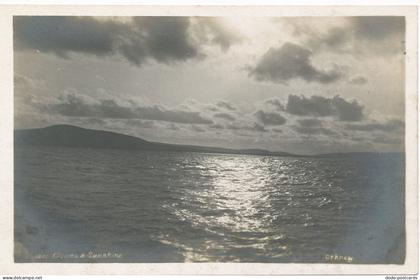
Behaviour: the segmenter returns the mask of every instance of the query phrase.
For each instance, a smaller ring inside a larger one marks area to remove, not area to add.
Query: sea
[[[271,263],[346,263],[369,264],[403,264],[405,259],[405,154],[346,154],[322,157],[292,157],[176,152],[145,151],[29,146],[16,146],[14,158],[15,175],[14,182],[14,257],[16,262],[102,262],[116,263],[220,262]]]

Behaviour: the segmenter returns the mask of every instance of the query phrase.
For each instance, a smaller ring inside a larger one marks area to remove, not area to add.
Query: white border
[[[222,6],[96,6],[65,6],[61,5],[51,6],[25,6],[0,6],[0,34],[2,34],[0,42],[0,158],[0,249],[0,270],[1,274],[39,275],[58,274],[62,275],[75,274],[191,274],[246,274],[250,275],[293,274],[414,274],[418,272],[418,204],[417,126],[417,24],[417,10],[415,6],[292,6],[238,6],[234,7]],[[12,15],[111,15],[128,16],[141,15],[212,16],[244,16],[248,17],[261,16],[339,16],[362,15],[402,15],[406,16],[406,107],[406,210],[407,249],[406,263],[402,265],[361,265],[339,264],[292,264],[202,263],[139,264],[111,264],[107,263],[97,264],[43,264],[34,263],[22,264],[13,262],[13,94],[13,66]],[[322,1],[329,3],[338,1]],[[363,1],[352,1],[358,3]]]

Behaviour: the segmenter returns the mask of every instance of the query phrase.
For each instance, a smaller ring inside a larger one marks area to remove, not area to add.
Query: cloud
[[[231,111],[235,111],[236,109],[236,107],[232,104],[228,102],[224,101],[218,101],[216,104],[219,108],[223,108]]]
[[[190,19],[186,17],[133,17],[128,21],[123,21],[104,19],[90,17],[54,16],[14,16],[14,42],[17,50],[32,49],[47,53],[53,53],[61,57],[67,57],[73,52],[93,54],[99,56],[105,56],[119,54],[132,64],[139,66],[146,61],[152,59],[158,62],[168,64],[183,61],[201,56],[200,47],[192,42],[189,32],[190,24]]]
[[[261,132],[265,132],[268,131],[264,126],[257,123],[253,123],[255,124],[252,126],[247,126],[242,129],[248,130]]]
[[[334,69],[327,71],[322,69],[318,69],[312,64],[311,60],[312,52],[308,49],[292,43],[285,43],[279,48],[270,48],[260,59],[256,66],[249,69],[249,75],[254,77],[257,81],[269,81],[277,83],[287,84],[288,81],[295,79],[301,79],[307,82],[316,82],[326,84],[334,82],[338,80],[342,77],[342,73],[335,67]]]
[[[90,17],[71,17],[43,16],[15,16],[13,24],[14,30],[14,40],[16,49],[34,49],[45,52],[51,52],[64,57],[68,51],[83,52],[99,55],[103,55],[112,52],[115,38],[113,34],[120,31],[121,26],[113,22],[101,22]]]
[[[322,18],[316,22],[306,20],[299,18],[290,18],[284,21],[284,22],[293,27],[294,35],[301,38],[303,44],[313,51],[324,50],[342,53],[380,55],[397,53],[402,54],[404,50],[405,25],[405,21],[404,17],[398,16],[358,16],[354,17],[346,17],[338,18],[331,25],[331,21],[327,18]]]
[[[391,145],[396,145],[403,146],[404,139],[398,138],[390,138],[382,136],[377,136],[372,139],[373,141],[373,142],[382,144]]]
[[[104,125],[107,123],[104,120],[95,118],[87,118],[89,119],[85,119],[85,121],[87,124],[98,125]]]
[[[275,98],[271,98],[273,99],[269,99],[265,101],[265,104],[271,106],[272,106],[277,110],[284,110],[284,106],[280,100]]]
[[[36,91],[40,91],[44,92],[47,88],[45,81],[40,79],[32,78],[22,75],[18,73],[14,73],[14,90],[15,98],[23,98],[25,95],[28,99],[31,96],[32,99],[42,99],[42,97],[38,96],[32,96]]]
[[[172,123],[168,123],[170,124],[167,124],[166,128],[172,130],[176,130],[174,131],[179,130],[181,129],[176,125]]]
[[[265,132],[269,131],[262,125],[257,123],[255,123],[251,126],[243,126],[241,129],[245,130],[261,132]]]
[[[327,46],[330,48],[339,48],[344,44],[346,43],[348,34],[343,28],[336,27],[332,27],[334,28],[329,29],[325,35],[317,38],[317,39],[321,41],[317,42],[315,41],[316,39],[309,42],[309,44],[313,46],[317,44],[317,43],[322,45],[323,46]]]
[[[404,128],[404,122],[400,120],[392,119],[382,123],[374,122],[376,123],[355,124],[349,124],[344,127],[349,130],[360,131],[375,131],[373,130],[379,131],[383,131],[387,132],[401,130]]]
[[[288,100],[286,106],[286,111],[291,114],[295,115],[306,116],[313,116],[318,117],[331,116],[333,113],[331,104],[331,100],[328,98],[314,95],[308,98],[301,96],[293,95],[289,95]]]
[[[353,29],[353,33],[358,39],[362,39],[370,41],[382,41],[390,37],[400,37],[404,35],[405,25],[405,18],[401,16],[361,16],[359,17],[350,17],[349,20]]]
[[[191,129],[196,132],[201,132],[199,133],[203,132],[206,132],[206,130],[201,127],[197,125],[191,125]]]
[[[175,110],[165,108],[161,106],[154,105],[146,107],[147,106],[124,106],[119,104],[114,100],[110,99],[104,100],[100,100],[94,103],[90,103],[80,96],[73,94],[68,94],[62,98],[60,103],[43,106],[48,110],[63,116],[74,117],[106,118],[121,119],[137,119],[163,121],[170,122],[192,124],[209,124],[213,123],[212,120],[202,117],[199,112]]]
[[[142,61],[142,57],[147,56],[153,57],[157,62],[169,63],[177,61],[182,61],[196,57],[199,53],[198,47],[193,45],[189,40],[188,30],[190,23],[188,18],[182,17],[133,17],[132,32],[126,34],[124,39],[126,43],[121,48],[125,56],[131,61],[135,61],[138,66]]]
[[[335,133],[331,130],[326,128],[320,127],[313,127],[297,126],[293,126],[292,129],[302,134],[307,134],[326,135],[334,135]]]
[[[326,135],[331,135],[336,134],[335,132],[330,129],[326,128],[323,127],[323,124],[321,120],[313,118],[309,118],[311,119],[301,119],[297,120],[298,126],[293,126],[291,127],[293,130],[302,134],[307,134]]]
[[[366,77],[362,76],[359,75],[359,76],[352,77],[349,79],[349,83],[357,85],[362,85],[367,83],[368,81]]]
[[[201,107],[200,109],[202,110],[219,113],[225,113],[230,115],[233,117],[231,114],[232,112],[237,111],[237,109],[235,105],[231,103],[226,101],[220,100],[214,103],[210,103],[204,104],[194,100],[195,101],[189,102],[191,103],[196,107]]]
[[[142,128],[154,128],[156,127],[154,121],[148,120],[144,121],[144,120],[133,119],[129,119],[124,122],[128,125]]]
[[[254,113],[258,121],[265,125],[283,125],[285,122],[286,124],[286,119],[284,117],[277,113],[273,112],[266,112],[262,110],[260,110]]]
[[[30,89],[34,87],[34,84],[32,80],[22,75],[16,74],[15,72],[14,77],[14,87],[17,88],[25,90]]]
[[[213,124],[209,125],[210,128],[217,129],[222,129],[225,127],[223,125],[219,124]]]
[[[219,45],[223,51],[227,51],[233,44],[241,43],[243,40],[242,36],[235,30],[233,30],[222,23],[219,18],[209,17],[192,17],[193,24],[192,28],[195,36],[200,41],[204,43],[209,43]]]
[[[332,98],[331,103],[333,109],[336,115],[338,115],[338,119],[342,121],[358,121],[362,120],[363,116],[363,106],[358,103],[358,102],[354,100],[351,102],[349,102],[342,98],[338,96],[336,96]]]
[[[234,121],[236,118],[230,114],[226,113],[216,113],[214,116],[214,117],[221,118],[232,121]]]
[[[312,118],[313,119],[305,119],[297,120],[297,122],[301,125],[299,126],[306,127],[320,127],[322,126],[322,122],[321,120]]]
[[[230,124],[229,124],[224,128],[231,130],[240,130],[253,131],[262,132],[266,132],[268,131],[263,125],[256,123],[252,124],[254,125]]]
[[[286,107],[287,112],[294,115],[305,116],[323,117],[332,116],[336,117],[339,121],[360,121],[363,117],[363,111],[364,107],[355,100],[351,101],[347,101],[339,96],[336,96],[332,98],[328,98],[314,95],[308,98],[303,96],[289,95]]]
[[[35,102],[35,98],[36,97],[31,94],[33,87],[34,89],[34,84],[32,80],[20,75],[15,75],[14,78],[14,89],[15,109],[19,107],[23,107],[27,105],[33,105]]]

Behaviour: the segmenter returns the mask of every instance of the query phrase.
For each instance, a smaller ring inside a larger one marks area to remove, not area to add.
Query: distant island
[[[163,151],[186,152],[218,153],[229,154],[263,155],[272,156],[300,156],[280,151],[276,152],[260,149],[230,149],[224,148],[189,145],[184,145],[161,143],[148,141],[137,137],[122,134],[108,131],[88,129],[71,125],[55,125],[43,128],[15,130],[14,135],[14,144],[16,145],[60,146],[69,147],[109,149],[144,150]]]

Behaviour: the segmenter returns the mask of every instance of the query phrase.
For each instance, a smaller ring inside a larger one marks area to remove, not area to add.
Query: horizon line
[[[365,154],[406,154],[405,150],[403,151],[382,152],[378,151],[370,151],[336,152],[332,152],[313,154],[299,154],[286,152],[282,150],[277,150],[275,151],[264,148],[230,148],[215,146],[205,146],[194,144],[186,144],[172,143],[151,141],[145,138],[123,133],[118,132],[110,130],[99,129],[93,128],[88,128],[72,124],[63,123],[59,124],[55,124],[42,127],[24,128],[14,128],[14,131],[32,130],[39,129],[45,129],[55,127],[72,127],[80,129],[111,133],[117,134],[142,140],[148,142],[152,144],[160,144],[178,146],[187,146],[199,148],[207,148],[227,150],[236,151],[246,151],[259,150],[263,152],[272,153],[272,156],[280,156],[274,153],[281,153],[288,154],[283,156],[300,157],[327,156],[328,155]]]

